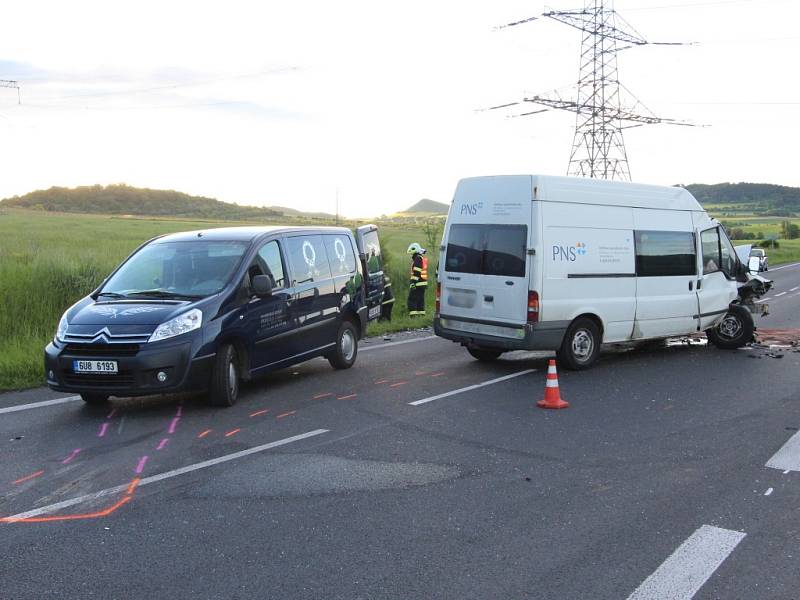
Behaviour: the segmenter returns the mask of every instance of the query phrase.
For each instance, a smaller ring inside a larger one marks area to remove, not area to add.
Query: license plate
[[[73,360],[73,372],[78,373],[101,373],[114,374],[118,373],[118,366],[117,361],[87,360]]]
[[[369,308],[368,315],[368,319],[373,319],[379,317],[381,314],[381,306],[379,305]]]

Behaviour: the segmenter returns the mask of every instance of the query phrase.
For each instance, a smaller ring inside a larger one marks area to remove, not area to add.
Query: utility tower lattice
[[[583,9],[564,11],[549,11],[540,15],[566,24],[583,32],[576,100],[564,99],[556,92],[526,97],[522,101],[537,104],[546,108],[512,116],[523,116],[544,112],[550,109],[561,109],[576,113],[576,124],[567,175],[630,181],[630,170],[622,133],[623,129],[649,124],[666,123],[680,125],[691,125],[690,123],[654,116],[619,83],[617,64],[617,52],[628,48],[647,44],[666,45],[683,45],[679,43],[649,42],[611,8],[605,8],[603,0],[587,0]],[[498,29],[520,25],[539,18],[533,17],[500,26]],[[634,100],[633,106],[623,107],[622,89]],[[521,104],[514,102],[490,108],[497,109]]]
[[[18,94],[18,104],[21,104],[21,94],[20,87],[18,81],[12,80],[4,80],[0,79],[0,88],[9,88],[16,89]]]

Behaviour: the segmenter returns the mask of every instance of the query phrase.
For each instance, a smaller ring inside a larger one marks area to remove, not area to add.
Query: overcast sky
[[[544,2],[455,0],[255,2],[156,1],[112,2],[9,0],[3,6],[3,33],[0,37],[0,79],[20,80],[23,104],[18,105],[16,90],[0,89],[0,199],[46,187],[117,183],[177,190],[243,204],[274,205],[334,212],[337,189],[343,215],[370,216],[402,210],[423,197],[449,203],[459,177],[512,173],[566,174],[575,120],[572,113],[553,111],[521,118],[508,118],[516,112],[476,110],[559,88],[566,94],[577,79],[581,32],[546,18],[499,31],[494,27],[544,12]],[[748,181],[800,186],[797,144],[800,85],[794,61],[800,54],[800,3],[796,0],[618,0],[613,7],[648,40],[697,42],[689,47],[644,46],[619,53],[619,76],[624,85],[656,115],[688,120],[708,127],[646,126],[624,132],[633,181],[661,184]],[[581,8],[582,1],[552,0],[548,9]]]

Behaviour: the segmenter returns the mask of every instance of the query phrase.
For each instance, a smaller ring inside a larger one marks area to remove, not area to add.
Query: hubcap
[[[718,330],[720,335],[731,339],[736,337],[742,331],[742,324],[739,318],[732,314],[727,314],[719,325]]]
[[[229,391],[231,397],[235,397],[237,389],[238,383],[238,379],[236,367],[234,361],[229,362]]]
[[[587,360],[592,354],[594,343],[592,336],[588,331],[581,329],[576,332],[572,341],[572,347],[573,355],[580,361]]]
[[[342,335],[340,347],[341,347],[341,353],[344,359],[348,362],[352,360],[355,353],[356,344],[355,343],[355,338],[350,330],[346,330]]]

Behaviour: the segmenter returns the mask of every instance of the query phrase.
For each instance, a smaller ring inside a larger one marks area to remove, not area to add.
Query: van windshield
[[[445,267],[448,272],[455,272],[516,277],[524,277],[527,239],[527,226],[523,225],[471,224],[455,224],[449,230]]]
[[[219,241],[179,242],[152,243],[141,249],[125,263],[104,285],[99,295],[110,297],[158,298],[200,298],[220,292],[233,276],[247,248],[248,243]]]

